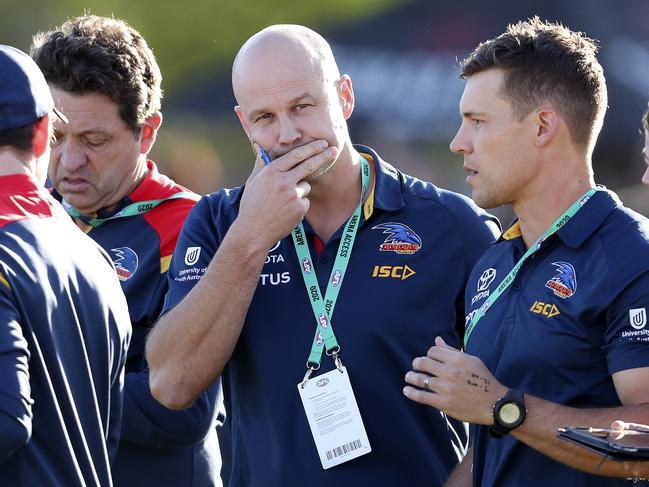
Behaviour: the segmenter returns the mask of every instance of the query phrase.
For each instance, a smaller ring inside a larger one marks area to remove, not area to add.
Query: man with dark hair
[[[624,207],[615,194],[594,184],[591,157],[607,104],[605,79],[592,40],[561,25],[533,19],[510,26],[502,35],[479,45],[462,66],[462,77],[468,80],[459,106],[463,122],[450,146],[452,151],[462,155],[475,201],[485,209],[511,203],[518,219],[477,263],[469,279],[466,294],[465,354],[438,337],[426,357],[415,358],[404,393],[408,398],[446,411],[450,416],[476,424],[472,429],[472,450],[447,485],[502,486],[546,486],[625,485],[627,481],[591,475],[628,476],[625,466],[556,437],[558,428],[577,425],[607,428],[618,416],[630,421],[645,419],[649,397],[649,328],[647,324],[649,277],[649,220]]]
[[[49,159],[52,113],[63,123],[67,120],[56,110],[47,84],[38,68],[26,54],[9,46],[0,46],[0,214],[0,486],[71,485],[111,486],[110,461],[114,456],[120,432],[126,351],[131,332],[127,306],[110,260],[103,250],[75,227],[61,207],[43,187]]]
[[[70,124],[56,124],[49,175],[58,196],[73,220],[111,255],[127,299],[134,332],[127,363],[122,437],[112,472],[117,486],[211,486],[218,482],[220,458],[215,431],[219,386],[216,382],[204,392],[189,410],[176,412],[164,408],[150,396],[144,350],[144,338],[160,312],[167,287],[166,271],[183,221],[198,197],[158,172],[155,164],[146,158],[161,124],[161,75],[153,53],[139,32],[118,19],[86,15],[67,22],[57,29],[34,37],[32,55],[51,87],[56,104],[68,114]]]
[[[441,485],[464,451],[464,427],[436,411],[411,404],[399,394],[400,379],[414,356],[438,333],[459,346],[458,328],[463,328],[463,290],[469,269],[493,238],[498,225],[466,198],[401,173],[368,147],[352,144],[346,122],[355,108],[351,78],[340,74],[330,46],[319,34],[303,26],[276,24],[250,37],[236,56],[231,77],[238,105],[235,109],[244,130],[259,157],[245,187],[209,194],[196,205],[184,226],[173,258],[164,314],[152,332],[147,343],[153,394],[169,407],[184,408],[221,373],[230,414],[233,446],[230,486]]]

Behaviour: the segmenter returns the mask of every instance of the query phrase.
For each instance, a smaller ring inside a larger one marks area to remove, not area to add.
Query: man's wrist
[[[242,262],[247,262],[256,267],[256,263],[260,260],[264,261],[270,249],[277,242],[266,243],[260,235],[252,232],[246,224],[236,219],[229,228],[224,238],[222,245],[227,241],[229,246],[237,249],[237,253]]]
[[[515,389],[509,389],[504,396],[499,399],[494,403],[492,412],[493,418],[493,423],[488,430],[492,436],[499,438],[510,433],[513,430],[519,427],[524,421],[526,417],[527,411],[524,400],[524,393]]]

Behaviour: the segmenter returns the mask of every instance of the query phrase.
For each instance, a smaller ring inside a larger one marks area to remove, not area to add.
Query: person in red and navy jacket
[[[120,432],[125,363],[131,329],[127,305],[109,258],[103,250],[74,226],[65,212],[44,187],[50,151],[51,124],[55,113],[62,124],[67,120],[55,109],[50,91],[42,74],[27,54],[8,46],[0,46],[0,202],[0,486],[72,485],[111,486],[110,460],[114,457]]]
[[[117,486],[211,486],[219,482],[220,457],[216,432],[220,385],[217,381],[202,394],[190,409],[180,412],[171,411],[154,400],[149,391],[147,366],[143,356],[145,336],[160,312],[167,287],[166,274],[178,234],[187,215],[198,197],[159,172],[154,163],[146,158],[161,124],[161,75],[152,51],[138,32],[119,19],[87,15],[69,21],[53,31],[35,36],[32,55],[51,87],[56,106],[69,113],[69,124],[56,124],[49,175],[57,195],[74,221],[110,254],[127,298],[133,330],[133,338],[127,361],[122,437],[114,466],[114,480]]]

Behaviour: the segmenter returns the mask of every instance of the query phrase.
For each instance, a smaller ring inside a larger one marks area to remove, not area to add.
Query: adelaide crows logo
[[[138,267],[138,256],[133,250],[128,247],[121,247],[110,249],[113,261],[116,268],[116,271],[120,281],[125,281],[131,278],[135,273]]]
[[[555,262],[551,264],[557,267],[557,274],[552,279],[548,280],[545,286],[550,289],[552,289],[555,295],[563,299],[570,297],[575,293],[577,288],[576,273],[574,267],[570,264],[566,262]]]
[[[383,233],[389,235],[380,246],[380,251],[392,251],[401,254],[412,254],[419,250],[422,246],[422,240],[413,230],[404,224],[389,222],[383,224],[377,225],[372,228],[374,230],[383,230]]]

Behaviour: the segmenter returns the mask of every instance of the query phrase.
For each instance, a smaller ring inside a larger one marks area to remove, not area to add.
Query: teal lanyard
[[[68,214],[93,227],[97,227],[108,221],[119,218],[134,216],[146,213],[164,202],[168,200],[183,198],[197,201],[197,196],[189,192],[178,192],[166,198],[161,199],[140,201],[127,205],[115,214],[109,217],[103,218],[94,218],[83,215],[75,208],[64,201],[63,205]]]
[[[320,365],[323,349],[326,348],[327,354],[332,355],[338,368],[342,367],[338,355],[340,349],[330,321],[350,258],[353,245],[360,222],[363,199],[369,187],[370,175],[369,163],[361,156],[361,165],[362,187],[360,202],[347,222],[339,245],[337,254],[323,300],[302,223],[300,222],[292,232],[292,236],[300,267],[317,325],[309,356],[307,362],[308,371],[303,384],[307,380],[313,370],[317,370]]]
[[[470,321],[466,329],[464,338],[465,348],[471,335],[481,318],[485,315],[487,311],[512,283],[526,260],[540,249],[545,240],[555,233],[567,223],[596,192],[601,190],[597,188],[591,188],[585,193],[561,215],[552,224],[525,253],[494,291],[480,307],[473,313]]]

